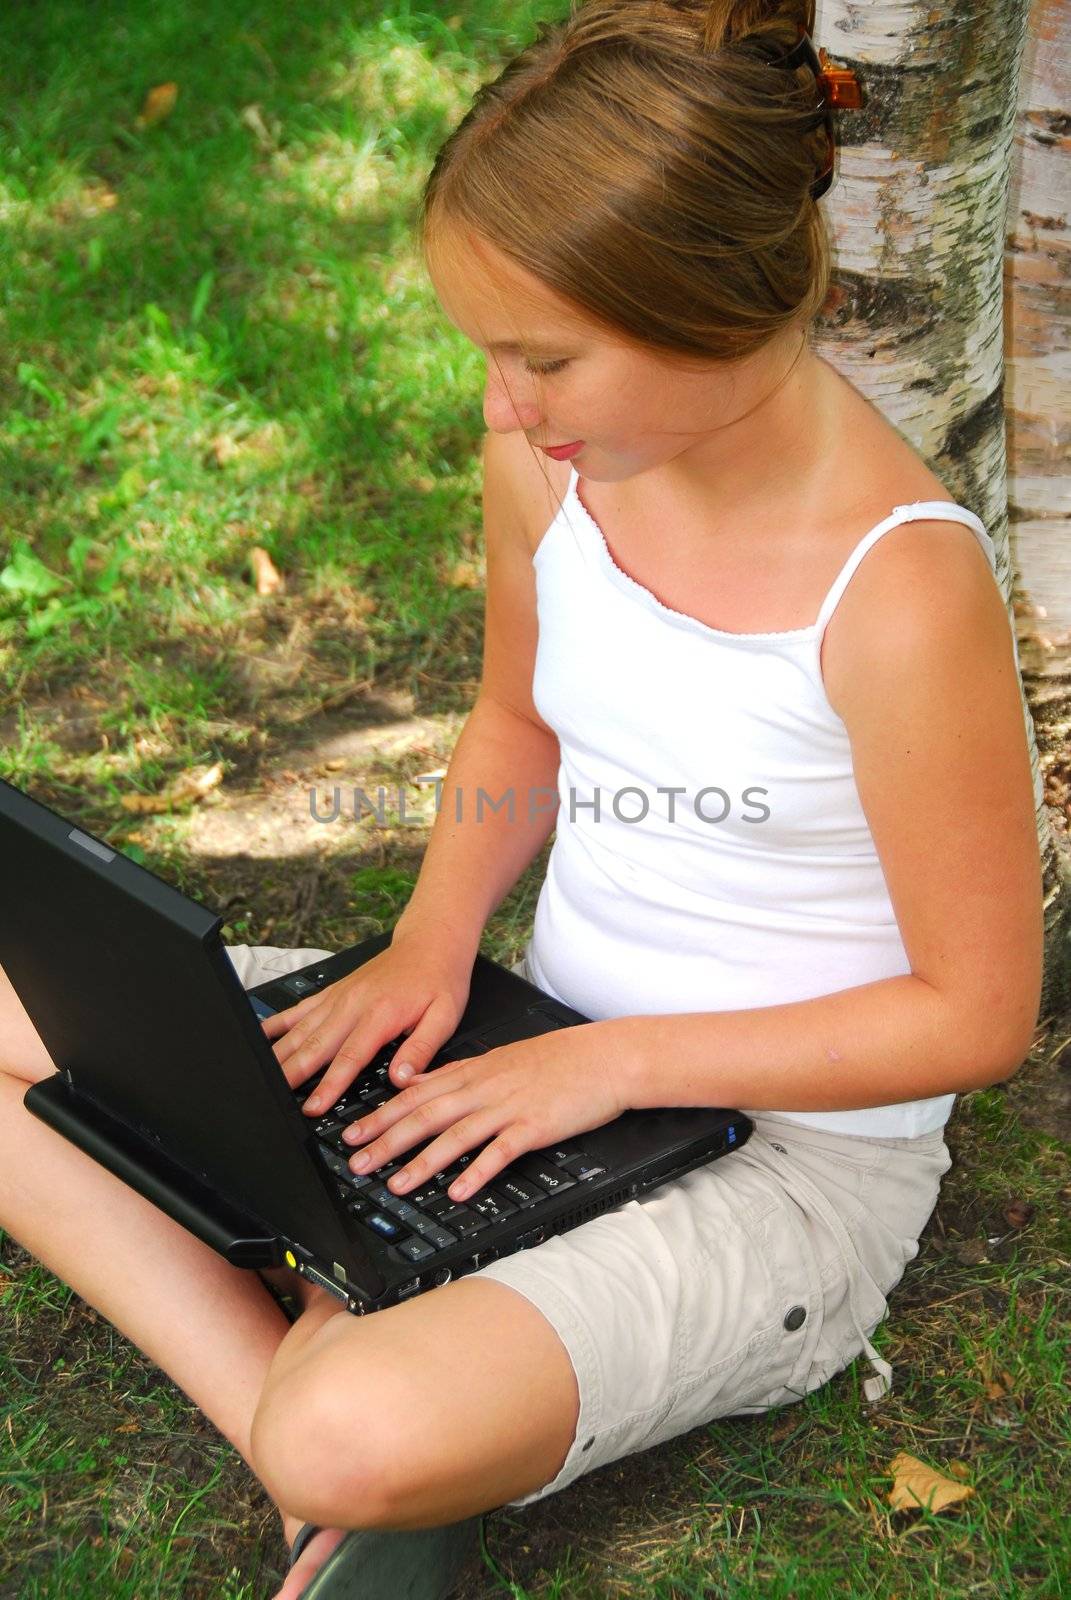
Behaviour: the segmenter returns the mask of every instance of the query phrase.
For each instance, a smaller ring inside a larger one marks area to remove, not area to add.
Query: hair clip
[[[828,143],[828,155],[825,165],[812,183],[810,193],[816,200],[828,191],[833,179],[833,157],[836,140],[832,116],[832,110],[862,108],[862,88],[852,69],[833,65],[825,49],[816,50],[806,30],[800,25],[798,43],[788,54],[769,64],[794,70],[802,65],[809,65],[816,79],[820,96],[817,111],[818,121],[825,123]]]
[[[832,109],[862,109],[862,95],[861,86],[854,72],[849,68],[830,65],[826,49],[820,47],[818,52],[822,68],[816,76],[826,102]]]
[[[862,109],[861,85],[852,69],[833,65],[827,51],[821,46],[816,53],[813,42],[801,24],[798,43],[788,54],[775,60],[772,64],[794,70],[804,63],[810,67],[820,87],[824,102],[832,109]]]

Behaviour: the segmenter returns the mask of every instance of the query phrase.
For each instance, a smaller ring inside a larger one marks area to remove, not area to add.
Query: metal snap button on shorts
[[[886,1297],[914,1255],[950,1160],[941,1129],[915,1138],[881,1140],[832,1133],[761,1113],[751,1113],[756,1127],[746,1146],[542,1244],[488,1264],[470,1276],[493,1278],[523,1295],[550,1321],[570,1356],[581,1396],[576,1436],[555,1479],[510,1505],[527,1505],[559,1491],[593,1469],[652,1446],[721,1416],[755,1413],[800,1399],[865,1352],[875,1371],[865,1390],[874,1399],[890,1386],[892,1373],[868,1339],[888,1310]],[[247,988],[326,956],[326,950],[236,946],[228,953]]]

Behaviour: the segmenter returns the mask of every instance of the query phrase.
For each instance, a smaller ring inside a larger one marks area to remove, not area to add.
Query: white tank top
[[[847,729],[826,698],[818,656],[826,625],[860,560],[885,533],[906,520],[943,519],[970,526],[996,574],[994,546],[978,516],[961,506],[931,501],[898,506],[858,542],[830,589],[813,626],[781,632],[737,633],[718,630],[667,606],[618,568],[596,523],[580,502],[573,468],[565,500],[534,554],[539,622],[533,703],[560,741],[557,829],[526,955],[532,981],[590,1018],[756,1008],[813,998],[911,971],[874,843],[857,793]],[[861,1110],[777,1112],[807,1126],[880,1138],[916,1136],[945,1124],[955,1097],[949,1095]]]

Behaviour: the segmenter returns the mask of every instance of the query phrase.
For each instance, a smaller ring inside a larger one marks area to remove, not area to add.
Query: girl
[[[420,877],[387,951],[352,975],[264,1024],[291,1084],[331,1063],[308,1113],[332,1104],[385,1042],[403,1038],[390,1071],[403,1092],[347,1134],[366,1171],[430,1139],[389,1185],[404,1194],[468,1152],[475,1158],[449,1193],[464,1202],[519,1155],[600,1125],[629,1107],[737,1105],[755,1119],[747,1147],[545,1243],[365,1319],[310,1290],[292,1328],[262,1282],[231,1267],[24,1111],[22,1093],[53,1065],[8,985],[0,1040],[6,1100],[0,1179],[1,1223],[139,1343],[211,1416],[276,1498],[296,1559],[279,1597],[445,1596],[487,1508],[531,1504],[600,1466],[710,1420],[796,1401],[865,1352],[876,1398],[892,1376],[869,1339],[932,1211],[949,1160],[942,1131],[956,1096],[1009,1076],[1028,1050],[1040,999],[1043,902],[1016,648],[984,526],[809,341],[830,280],[830,244],[817,202],[831,158],[810,42],[814,0],[589,0],[544,33],[486,88],[439,154],[425,193],[424,246],[445,316],[489,357],[485,398],[486,641],[481,689],[451,763]],[[423,1070],[459,1021],[484,923],[557,828],[522,971],[593,1021],[425,1074]],[[323,953],[237,948],[233,960],[247,985]]]

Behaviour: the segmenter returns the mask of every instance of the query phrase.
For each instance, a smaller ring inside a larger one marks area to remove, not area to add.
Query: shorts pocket
[[[652,1424],[648,1441],[650,1446],[664,1442],[705,1423],[727,1416],[761,1413],[780,1400],[797,1362],[797,1351],[784,1342],[782,1328],[774,1326],[762,1330],[743,1348],[725,1357],[703,1372],[692,1376],[677,1385],[661,1413]]]
[[[698,1331],[693,1343],[693,1368],[674,1386],[671,1403],[656,1432],[659,1439],[668,1438],[716,1417],[760,1413],[777,1404],[804,1397],[807,1376],[823,1329],[824,1302],[820,1268],[795,1202],[766,1174],[755,1173],[767,1195],[766,1204],[742,1211],[736,1218],[735,1238],[726,1237],[722,1247],[737,1252],[740,1264],[740,1304],[728,1306],[712,1302],[709,1307],[710,1326],[705,1337]],[[692,1264],[695,1272],[703,1272],[701,1259]]]

